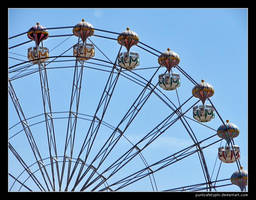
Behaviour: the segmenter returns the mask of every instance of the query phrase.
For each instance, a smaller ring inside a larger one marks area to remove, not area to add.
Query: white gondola
[[[118,59],[118,65],[126,69],[131,70],[135,68],[135,67],[139,65],[139,54],[134,52],[123,52],[119,54]]]
[[[159,77],[159,86],[165,90],[174,90],[180,86],[180,75],[178,74],[172,74],[166,73],[168,74],[160,74]]]
[[[95,50],[93,45],[91,44],[85,43],[87,44],[78,43],[73,46],[73,54],[76,58],[77,56],[78,61],[82,64],[84,61],[89,59],[95,56]]]
[[[215,117],[214,108],[210,105],[200,105],[198,106],[194,106],[193,109],[193,118],[200,122],[208,122]]]

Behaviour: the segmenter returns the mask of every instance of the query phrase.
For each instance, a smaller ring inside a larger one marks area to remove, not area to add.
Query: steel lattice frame
[[[214,134],[202,140],[198,140],[188,120],[197,122],[186,115],[199,100],[184,110],[184,106],[191,102],[192,96],[180,103],[177,107],[172,101],[158,86],[158,82],[152,82],[161,66],[141,68],[137,70],[155,70],[149,79],[144,78],[134,70],[126,70],[117,64],[117,59],[122,47],[117,51],[116,58],[112,61],[92,39],[88,39],[105,59],[93,58],[81,64],[74,55],[64,55],[72,49],[73,45],[58,55],[50,55],[50,61],[44,63],[38,62],[38,66],[34,67],[30,62],[19,59],[12,54],[9,58],[23,62],[9,66],[8,92],[19,119],[18,123],[10,127],[9,131],[19,125],[22,129],[13,133],[9,138],[8,146],[9,150],[22,166],[23,170],[20,174],[15,176],[10,171],[9,178],[15,180],[10,188],[11,192],[15,184],[19,184],[19,190],[34,191],[26,182],[31,178],[38,191],[109,191],[118,191],[144,178],[149,178],[152,191],[158,191],[158,185],[154,175],[159,171],[194,154],[198,155],[205,182],[190,185],[167,189],[163,191],[212,191],[219,187],[231,185],[230,181],[221,185],[215,185],[230,180],[226,179],[218,180],[218,173],[214,181],[210,175],[203,151],[204,149],[222,141]],[[183,128],[192,140],[193,144],[166,157],[160,159],[156,162],[149,164],[142,153],[148,147],[177,121],[181,122]],[[125,135],[127,129],[134,121],[141,110],[152,94],[153,94],[171,110],[170,114],[149,131],[136,143],[131,142]],[[104,116],[109,109],[109,105],[120,77],[136,84],[142,88],[139,94],[116,126],[112,126],[104,121]],[[81,91],[87,89],[82,87],[84,68],[105,72],[109,74],[96,109],[94,115],[87,115],[80,112],[79,107]],[[38,72],[40,82],[43,112],[33,117],[26,116],[13,85],[13,81],[29,76]],[[73,68],[73,79],[68,111],[55,111],[52,106],[51,99],[52,94],[48,78],[48,71],[58,69]],[[20,154],[12,144],[16,136],[24,132],[34,156],[35,162],[26,163]],[[32,132],[31,127],[45,123],[47,140],[48,157],[43,157]],[[138,155],[145,166],[140,169],[111,183],[111,177],[115,175]],[[119,141],[124,138],[132,146],[118,156],[106,168],[100,169]],[[63,149],[57,149],[55,125],[57,119],[67,119],[65,142]],[[90,162],[88,158],[97,139],[99,130],[103,125],[111,129],[111,133]],[[74,153],[78,120],[85,120],[91,122],[76,156]],[[140,41],[136,46],[140,49],[149,53],[157,58],[161,52]],[[96,37],[116,41],[116,38],[104,35],[104,33],[119,35],[115,32],[94,28],[97,33],[90,38]],[[175,68],[194,85],[199,84],[189,75],[178,64]],[[76,65],[57,67],[51,67],[51,63],[64,62],[72,60]],[[50,38],[60,37],[71,38],[74,34],[66,34],[62,35],[49,35]],[[8,48],[10,50],[28,43],[32,41],[26,41]],[[73,26],[47,28],[48,30],[73,28]],[[225,124],[209,97],[209,101],[214,108],[220,120]],[[33,123],[29,121],[43,116],[43,120]],[[214,137],[218,138],[209,144],[204,143]],[[27,33],[25,32],[9,38],[9,40]],[[216,131],[216,130],[204,124],[196,122],[201,125]],[[238,170],[241,165],[238,159],[236,163]],[[20,179],[24,174],[28,174],[26,178]],[[37,166],[36,170],[32,171],[33,166]],[[231,143],[232,149],[234,144],[233,139]],[[40,172],[42,179],[37,177]],[[57,117],[60,113],[64,116]],[[178,93],[176,88],[177,98]]]

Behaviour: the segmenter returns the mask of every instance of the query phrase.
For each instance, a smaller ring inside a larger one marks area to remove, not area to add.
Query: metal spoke
[[[120,46],[115,62],[114,62],[112,70],[109,76],[102,94],[95,112],[93,119],[87,132],[83,143],[77,158],[81,158],[80,157],[84,151],[86,152],[83,161],[86,163],[88,157],[93,145],[105,114],[107,110],[109,104],[116,85],[122,68],[117,69],[116,65],[117,59],[120,52],[122,48],[122,46]],[[81,166],[79,171],[80,171],[79,175],[77,177],[73,190],[76,186],[79,179],[79,176],[84,166]],[[73,168],[72,173],[73,174],[77,167],[77,162]],[[114,71],[117,70],[117,73],[114,79]],[[96,126],[94,126],[96,122],[98,122]]]
[[[39,189],[39,190],[44,191],[45,191],[45,189],[37,178],[37,176],[36,178],[30,170],[26,163],[17,152],[13,146],[9,143],[8,142],[8,147],[13,154],[17,159],[22,166],[28,174],[32,179]]]
[[[38,161],[42,159],[41,156],[40,152],[36,143],[33,136],[32,132],[31,132],[29,124],[28,124],[25,116],[20,104],[13,87],[11,81],[9,81],[8,90],[9,94],[11,98],[17,113],[20,121],[22,125],[27,138],[34,156],[34,157],[38,163],[38,167],[40,167],[40,163]],[[50,190],[50,189],[46,180],[45,178],[45,174],[46,176],[52,188],[53,188],[52,183],[50,180],[49,174],[48,173],[44,166],[43,168],[44,171],[43,172],[40,168],[40,171],[42,175],[48,190]]]
[[[64,156],[64,160],[62,168],[62,179],[63,177],[63,173],[65,168],[65,164],[66,156],[70,157],[68,164],[67,185],[66,183],[65,191],[67,191],[69,183],[71,178],[70,177],[71,163],[70,158],[72,160],[75,141],[77,119],[79,108],[80,97],[82,85],[83,71],[84,67],[84,63],[81,63],[81,67],[78,67],[78,59],[77,57],[75,64],[73,79],[72,89],[70,102],[69,115],[67,126],[67,130],[65,143]],[[67,149],[69,145],[70,152],[67,156]],[[60,184],[60,191],[61,189],[61,182]],[[79,45],[79,41],[80,37],[78,40]]]
[[[40,81],[42,97],[42,101],[44,110],[45,121],[47,137],[48,145],[49,155],[51,159],[51,167],[52,177],[53,189],[55,192],[55,177],[54,168],[53,153],[55,157],[58,157],[56,140],[54,126],[54,122],[52,116],[52,107],[51,103],[50,94],[49,83],[47,73],[45,66],[45,64],[40,62],[40,60],[39,59],[38,64]],[[58,180],[60,183],[60,178],[58,162],[56,165]],[[39,55],[39,50],[37,45],[37,55]]]
[[[195,184],[184,186],[174,188],[165,190],[163,191],[188,191],[203,190],[208,189],[207,183],[197,183],[199,184]],[[210,183],[214,183],[214,185],[216,185],[216,183],[225,181],[229,181],[229,179],[224,179],[220,180],[213,181]],[[198,188],[201,186],[207,186],[204,188]],[[219,186],[213,186],[215,187],[213,188],[217,187]]]

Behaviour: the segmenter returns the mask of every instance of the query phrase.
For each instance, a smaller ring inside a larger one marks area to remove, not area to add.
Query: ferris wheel
[[[239,136],[239,128],[233,123],[222,118],[211,98],[214,94],[214,87],[203,79],[199,83],[193,78],[179,65],[182,57],[169,48],[165,51],[160,51],[141,41],[137,33],[128,28],[122,32],[99,29],[82,19],[78,24],[64,27],[44,27],[38,23],[26,32],[10,37],[9,41],[25,35],[29,40],[9,47],[8,86],[9,131],[8,138],[8,191],[173,191],[217,191],[233,184],[239,186],[242,191],[246,191],[248,175],[240,163],[240,149],[233,139]],[[230,174],[222,174],[220,169],[230,165],[236,166],[237,170]],[[152,62],[152,66],[143,65],[143,55]],[[212,127],[208,124],[214,120],[219,120],[219,127]],[[215,156],[207,156],[211,147],[216,149]],[[184,85],[191,88],[190,93],[182,92]],[[24,55],[14,51],[18,48],[24,48]],[[172,148],[160,148],[164,144],[172,144]],[[182,178],[181,174],[189,176],[190,180]],[[178,143],[183,138],[190,142]],[[53,35],[55,30],[62,33]],[[54,43],[50,50],[49,43]],[[198,160],[195,165],[191,160]],[[173,136],[180,137],[177,141]],[[25,45],[32,45],[25,49]]]

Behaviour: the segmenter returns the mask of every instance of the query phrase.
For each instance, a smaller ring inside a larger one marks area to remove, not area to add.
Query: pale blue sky
[[[9,8],[8,13],[8,37],[25,32],[37,22],[46,27],[72,26],[84,19],[96,28],[117,32],[122,32],[128,27],[139,35],[140,41],[162,52],[169,48],[179,54],[181,60],[179,65],[195,80],[199,82],[203,79],[214,87],[215,93],[211,99],[222,118],[236,124],[240,130],[240,135],[233,140],[240,146],[241,156],[240,163],[247,170],[248,156],[248,10],[243,8],[195,8],[191,9],[187,8],[156,8],[94,8],[86,9],[82,8],[60,9],[53,8],[41,9],[17,9]],[[159,190],[199,183],[204,181],[198,157],[195,155],[154,174],[159,185]],[[145,150],[145,157],[150,164],[193,143],[180,122],[169,129],[167,134],[160,137],[154,142],[150,148]],[[151,128],[166,117],[170,111],[158,98],[152,95],[133,125],[128,130],[126,136],[132,141],[136,142]],[[14,80],[13,84],[24,110],[26,117],[30,117],[42,113],[40,86],[37,73],[21,79]],[[114,126],[119,122],[124,113],[129,107],[142,88],[124,78],[119,81],[110,105],[110,109],[104,120]],[[70,96],[71,82],[73,74],[72,69],[48,70],[54,112],[68,110]],[[98,102],[96,95],[100,95],[107,78],[106,73],[89,70],[84,73],[84,87],[80,102],[80,113],[94,115],[94,108]],[[112,61],[115,59],[119,46],[116,41],[99,38],[90,37],[104,52]],[[131,51],[140,53],[140,67],[151,67],[158,66],[157,57],[137,47],[132,47]],[[181,85],[178,91],[182,103],[192,95],[193,84],[181,74]],[[206,160],[211,174],[217,154],[218,143],[205,150]],[[28,47],[35,46],[32,42],[10,50],[9,56],[27,60],[26,56]],[[189,122],[199,140],[213,134],[215,132],[199,126],[193,122]],[[222,164],[220,175],[223,179],[231,177],[232,173],[238,169],[234,162],[233,164]],[[49,53],[56,56],[77,42],[77,37],[71,37],[59,47]],[[11,101],[9,101],[9,127],[18,122],[18,118]],[[51,50],[66,38],[49,38],[44,42],[44,46]],[[28,40],[28,36],[24,35],[8,41],[8,47]],[[49,35],[72,34],[71,28],[62,30],[49,30]],[[222,124],[217,115],[214,120],[206,124],[215,129]],[[13,143],[25,151],[24,156],[29,158],[29,153],[20,147],[27,143],[14,138]],[[170,91],[163,92],[178,105],[175,92]],[[238,186],[227,186],[217,191],[239,191]],[[152,70],[136,71],[146,78],[152,75]],[[128,189],[148,190],[141,186],[128,187]],[[9,59],[9,67],[21,61]],[[96,58],[104,59],[100,52],[96,52]],[[44,128],[44,123],[35,128],[35,132],[39,131],[40,127]],[[104,34],[109,37],[118,37],[112,34]],[[51,66],[61,66],[61,63],[55,63]],[[186,114],[192,117],[192,110]],[[72,51],[68,51],[67,55],[72,55]],[[65,127],[58,130],[65,132]],[[219,165],[219,160],[215,170],[216,172]],[[84,94],[90,93],[90,98]],[[175,74],[180,72],[174,69]],[[164,68],[159,73],[164,73]],[[97,34],[103,34],[98,30]],[[79,128],[83,129],[84,124]]]

